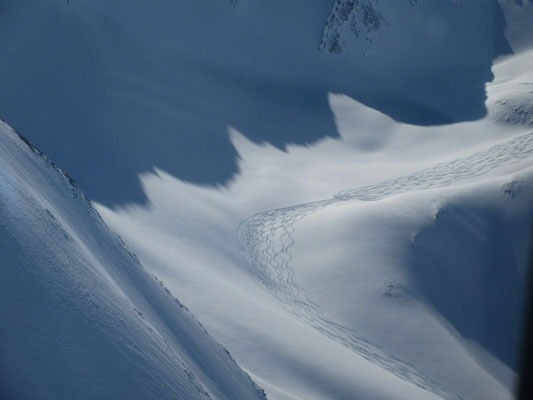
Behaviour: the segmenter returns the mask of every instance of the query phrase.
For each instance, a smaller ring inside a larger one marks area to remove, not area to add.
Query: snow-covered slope
[[[149,202],[146,207],[133,205],[112,210],[99,206],[104,219],[126,239],[147,267],[177,293],[181,293],[196,314],[273,399],[458,399],[511,399],[514,383],[532,212],[533,176],[533,134],[529,125],[499,117],[504,105],[497,101],[504,93],[511,105],[516,84],[530,82],[531,50],[502,61],[494,66],[495,81],[487,86],[489,115],[480,121],[425,127],[399,123],[347,96],[330,93],[329,100],[341,138],[337,140],[327,139],[309,147],[290,146],[287,152],[249,142],[233,128],[229,131],[242,159],[242,173],[226,188],[213,189],[185,183],[160,170],[141,177]],[[514,115],[513,106],[504,109],[505,114]]]
[[[70,177],[4,123],[0,123],[0,320],[0,397],[4,399],[224,399],[262,399],[264,395],[221,346],[216,343],[184,307],[155,279],[144,270],[134,254],[128,251],[120,239],[108,229],[85,196]]]
[[[104,219],[135,251],[145,268],[181,299],[272,399],[508,399],[512,397],[531,220],[533,134],[531,124],[533,46],[531,0],[179,0],[9,0],[0,2],[0,114],[76,177],[92,197],[108,205],[96,205]],[[179,397],[250,398],[262,396],[246,375],[137,262],[107,228],[68,178],[4,127],[8,139],[0,141],[1,249],[20,269],[4,267],[6,280],[0,282],[0,311],[10,323],[1,326],[1,390],[30,390],[19,395],[33,398],[36,391],[68,397],[80,386],[87,397]],[[54,373],[58,364],[68,364],[63,374]],[[516,54],[493,65],[495,57]]]
[[[491,110],[490,118],[494,121],[506,125],[512,125],[528,127],[533,127],[533,57],[525,55],[518,55],[518,60],[512,57],[501,61],[495,66],[494,70],[498,77],[496,81],[488,87],[488,105]],[[531,15],[533,15],[533,3],[531,3]],[[530,54],[531,50],[525,54]]]
[[[504,35],[506,27],[498,1],[410,0],[385,1],[365,0],[241,0],[233,7],[230,0],[158,0],[155,4],[144,0],[77,0],[67,1],[4,0],[0,6],[0,86],[0,115],[73,175],[91,198],[110,205],[144,199],[136,175],[157,167],[192,183],[225,184],[237,171],[237,151],[227,136],[228,123],[254,142],[267,142],[281,149],[288,144],[310,144],[324,137],[339,137],[328,102],[328,92],[341,92],[398,120],[419,124],[435,124],[476,119],[485,116],[485,83],[492,79],[491,67],[494,56],[512,51]],[[329,42],[339,35],[343,39],[342,55],[324,51],[324,39]],[[512,15],[523,17],[532,8],[518,7],[515,0],[501,0],[503,4],[513,3]]]

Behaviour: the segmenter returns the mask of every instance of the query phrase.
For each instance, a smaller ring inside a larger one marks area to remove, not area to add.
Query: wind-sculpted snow
[[[386,350],[366,339],[354,330],[341,325],[331,320],[323,313],[318,305],[308,298],[305,290],[295,281],[294,272],[290,266],[292,257],[290,251],[295,243],[293,236],[296,223],[306,216],[337,202],[352,200],[375,201],[403,193],[447,186],[459,181],[484,174],[500,166],[521,161],[533,155],[533,132],[512,139],[466,157],[439,164],[434,167],[373,185],[364,186],[341,192],[329,199],[302,204],[258,213],[243,221],[239,227],[239,238],[248,254],[250,267],[269,293],[286,309],[293,313],[295,317],[313,327],[323,334],[404,380],[447,399],[457,399],[461,398],[417,369],[414,365],[408,364]]]

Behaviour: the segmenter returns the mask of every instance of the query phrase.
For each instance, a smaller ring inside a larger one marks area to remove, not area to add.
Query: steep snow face
[[[26,134],[38,147],[72,173],[90,197],[108,204],[145,200],[136,175],[155,166],[185,180],[201,184],[227,183],[237,172],[237,153],[227,134],[227,125],[233,126],[254,143],[267,142],[281,149],[290,144],[309,144],[326,137],[339,137],[328,101],[328,92],[343,93],[400,121],[424,125],[476,119],[485,115],[485,83],[492,79],[491,68],[494,55],[511,51],[504,38],[505,27],[499,4],[493,1],[409,0],[388,1],[262,0],[159,0],[155,4],[141,0],[75,0],[67,1],[3,0],[0,10],[0,89],[5,95],[0,100],[0,113],[10,124]]]
[[[513,116],[517,83],[530,83],[531,49],[503,61],[494,66],[495,81],[487,86],[489,114],[481,121],[426,127],[399,123],[343,94],[329,94],[329,101],[340,136],[338,140],[327,139],[308,147],[290,146],[286,153],[266,144],[256,146],[231,127],[230,135],[241,156],[242,173],[226,188],[215,189],[186,183],[161,170],[141,177],[150,204],[146,207],[132,205],[111,210],[99,205],[103,218],[122,235],[146,265],[174,291],[182,294],[195,314],[231,350],[240,364],[260,383],[271,399],[512,399],[531,231],[533,176],[533,133],[529,125],[498,117],[501,112]],[[509,101],[506,105],[497,102],[504,94]]]
[[[181,304],[156,280],[145,271],[137,259],[108,228],[75,183],[59,168],[2,122],[0,126],[0,278],[0,398],[19,399],[49,398],[60,399],[248,399],[263,399],[264,395],[238,366],[224,349],[215,342]]]

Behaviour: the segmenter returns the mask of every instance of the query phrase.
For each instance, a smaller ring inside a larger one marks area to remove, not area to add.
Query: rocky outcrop
[[[326,22],[320,46],[320,50],[327,53],[342,54],[346,43],[346,35],[352,35],[366,43],[371,43],[375,40],[375,36],[378,31],[389,23],[383,12],[384,5],[380,4],[380,0],[335,0]],[[408,2],[408,7],[422,7],[422,0],[403,0]]]

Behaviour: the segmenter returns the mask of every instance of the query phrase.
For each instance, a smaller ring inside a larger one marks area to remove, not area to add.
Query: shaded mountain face
[[[320,47],[322,51],[338,54],[342,54],[344,49],[345,42],[342,36],[344,30],[349,30],[356,37],[368,42],[372,42],[373,33],[379,30],[384,22],[384,18],[378,9],[377,2],[353,0],[336,0],[326,23]],[[413,6],[417,3],[412,3]]]
[[[92,1],[79,0],[42,2],[15,0],[0,4],[0,88],[5,95],[0,101],[1,115],[73,174],[91,197],[108,205],[145,199],[136,175],[156,166],[184,180],[204,184],[226,183],[237,171],[237,154],[227,137],[227,126],[233,126],[254,142],[268,142],[281,149],[289,143],[306,144],[338,135],[327,99],[328,92],[344,93],[401,121],[419,124],[434,124],[475,119],[486,114],[484,84],[492,79],[491,68],[493,56],[509,50],[503,35],[504,24],[498,2],[463,2],[438,0],[379,2],[370,0],[218,1],[213,0],[159,1],[150,4],[140,0]]]
[[[144,270],[137,259],[109,229],[71,178],[26,141],[21,140],[8,126],[0,121],[0,291],[1,295],[0,308],[0,397],[8,399],[52,398],[57,399],[117,399],[121,398],[194,399],[264,399],[264,394],[238,366],[224,349],[214,341],[186,309],[155,279]]]

